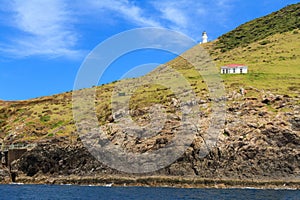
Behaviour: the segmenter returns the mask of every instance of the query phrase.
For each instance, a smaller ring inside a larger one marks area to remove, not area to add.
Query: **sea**
[[[97,199],[103,199],[107,200],[111,199],[116,200],[122,199],[129,200],[156,200],[154,199],[163,200],[201,200],[199,199],[208,200],[230,200],[235,199],[256,200],[300,200],[300,190],[268,190],[247,188],[243,189],[185,189],[161,187],[114,187],[92,186],[62,185],[19,185],[16,184],[12,185],[0,185],[0,199],[7,199],[11,200],[16,199],[28,199],[33,200],[37,199],[40,200],[45,199],[49,200],[58,199],[86,199],[90,200]]]

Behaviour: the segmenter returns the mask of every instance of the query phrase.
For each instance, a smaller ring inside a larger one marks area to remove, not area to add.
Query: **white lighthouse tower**
[[[208,37],[206,32],[205,30],[202,34],[202,44],[205,43],[209,42],[208,41]]]

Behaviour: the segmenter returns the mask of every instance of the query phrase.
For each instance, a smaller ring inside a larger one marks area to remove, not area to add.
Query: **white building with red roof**
[[[242,64],[228,64],[230,65],[222,66],[221,69],[221,74],[244,74],[248,73],[248,67],[246,65]]]

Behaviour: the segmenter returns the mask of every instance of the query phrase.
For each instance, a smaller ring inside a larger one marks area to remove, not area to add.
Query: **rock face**
[[[88,151],[84,148],[80,146],[64,146],[64,147],[54,144],[40,144],[34,149],[24,154],[23,157],[13,164],[13,168],[18,170],[28,176],[32,176],[41,174],[60,175],[72,175],[70,174],[79,175],[92,175],[94,171],[106,173],[112,173],[112,170],[109,170],[99,162],[90,155]]]
[[[300,175],[300,157],[299,106],[294,102],[299,100],[288,97],[278,96],[273,96],[269,95],[260,99],[254,98],[249,98],[231,99],[231,103],[228,105],[224,130],[220,133],[219,140],[216,146],[211,149],[210,153],[203,158],[199,156],[200,147],[203,143],[201,138],[204,133],[200,131],[192,144],[180,158],[172,164],[151,174],[156,175],[185,176],[194,176],[206,178],[243,179],[299,179]],[[20,159],[13,163],[13,168],[28,176],[32,176],[47,175],[51,176],[64,175],[78,175],[82,176],[99,174],[100,175],[122,175],[123,173],[110,168],[98,161],[79,143],[75,146],[46,143],[38,145],[36,148],[24,154]],[[118,134],[122,135],[121,130],[114,130],[110,129],[111,139],[119,144],[126,144],[126,149],[143,149],[150,152],[154,148],[163,147],[171,139],[170,134],[171,126],[170,130],[166,130],[166,135],[161,134],[159,137],[144,141],[140,140],[135,140],[131,142],[125,139],[115,138]],[[203,122],[207,122],[209,115],[203,114]],[[173,118],[169,124],[177,125],[176,118]]]
[[[0,166],[0,182],[5,183],[11,182],[10,181],[10,175],[9,171],[6,167]]]

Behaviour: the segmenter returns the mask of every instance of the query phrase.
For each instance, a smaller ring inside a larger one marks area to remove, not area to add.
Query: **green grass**
[[[234,30],[227,33],[221,36],[216,43],[216,48],[220,50],[221,52],[225,52],[233,49],[239,47],[244,47],[258,40],[262,40],[261,43],[263,45],[270,43],[268,40],[263,40],[268,37],[278,33],[284,33],[289,31],[293,31],[295,29],[300,28],[300,3],[291,5],[284,8],[267,16],[256,19],[244,24],[240,26]]]
[[[299,90],[300,80],[300,69],[299,65],[300,61],[300,38],[300,34],[294,34],[294,31],[290,31],[285,33],[272,35],[263,40],[263,41],[267,40],[270,43],[261,45],[262,40],[259,40],[245,47],[239,47],[222,54],[218,53],[211,46],[210,49],[211,53],[215,56],[219,67],[231,63],[241,63],[247,65],[249,73],[240,75],[222,75],[228,90],[235,89],[240,86],[249,87],[254,87],[261,90],[271,91],[280,94],[286,94],[295,96]]]
[[[41,116],[40,119],[41,122],[46,122],[50,121],[50,118],[52,118],[48,115],[44,115],[46,116]]]
[[[57,122],[52,124],[51,127],[52,129],[62,126],[64,123],[64,121],[59,121]]]

